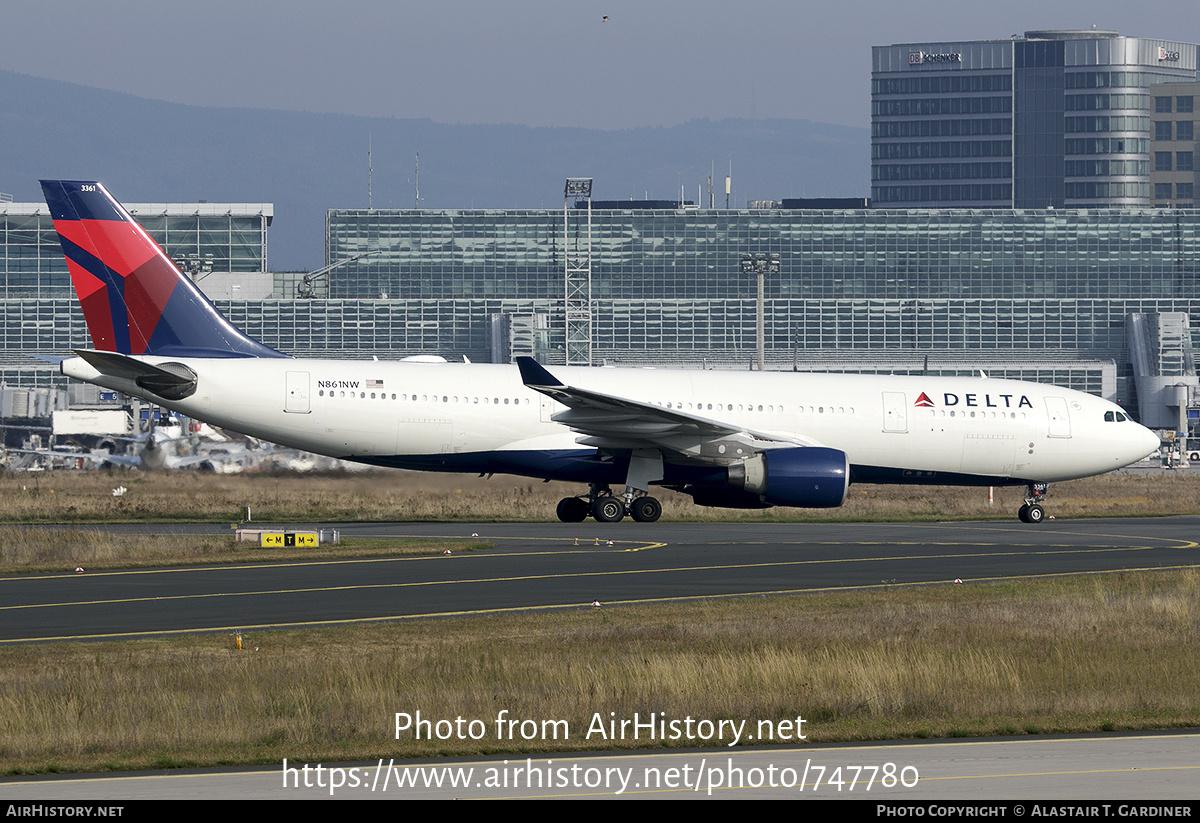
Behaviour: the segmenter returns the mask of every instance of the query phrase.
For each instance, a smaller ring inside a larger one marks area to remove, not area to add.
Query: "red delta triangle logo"
[[[934,407],[934,404],[925,392],[922,391],[914,403],[914,407]]]

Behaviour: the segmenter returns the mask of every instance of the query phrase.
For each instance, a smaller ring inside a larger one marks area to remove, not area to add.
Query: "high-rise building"
[[[1151,178],[1153,205],[1157,208],[1195,208],[1196,201],[1195,190],[1197,168],[1196,161],[1196,116],[1195,101],[1200,98],[1200,82],[1159,84],[1152,89],[1152,99]]]
[[[1157,162],[1150,147],[1157,100],[1156,86],[1197,80],[1198,45],[1168,40],[1127,37],[1111,31],[1033,31],[1004,40],[918,43],[874,47],[872,83],[872,204],[881,208],[930,207],[1072,208],[1150,206],[1157,202],[1150,178]]]

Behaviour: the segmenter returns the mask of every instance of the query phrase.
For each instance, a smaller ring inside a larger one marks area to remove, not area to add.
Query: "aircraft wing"
[[[5,451],[12,453],[54,458],[69,459],[80,459],[98,463],[110,463],[119,465],[136,467],[140,465],[140,458],[117,455],[112,455],[102,451],[65,451],[53,449],[34,449],[10,448]]]
[[[747,428],[675,409],[565,384],[530,357],[518,357],[517,362],[524,384],[568,407],[552,416],[553,420],[567,426],[582,436],[578,443],[611,449],[636,449],[655,448],[698,459],[702,462],[727,462],[747,456],[747,448],[753,451],[790,446],[821,445],[815,441],[796,436]]]
[[[94,452],[83,456],[87,459],[98,462],[138,469],[143,467],[142,461],[140,457],[133,455],[115,455],[104,452]]]

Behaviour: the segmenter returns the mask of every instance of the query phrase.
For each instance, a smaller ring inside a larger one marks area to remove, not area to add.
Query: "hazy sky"
[[[45,0],[0,3],[0,68],[181,103],[430,119],[447,123],[500,123],[608,128],[669,125],[695,118],[785,117],[856,126],[869,125],[870,46],[936,40],[1001,38],[1033,29],[1097,27],[1135,36],[1172,37],[1190,43],[1200,38],[1200,14],[1188,2],[1112,2],[1108,0],[1009,0],[1005,2],[898,0],[835,3],[794,0],[571,0],[399,2],[301,0]]]

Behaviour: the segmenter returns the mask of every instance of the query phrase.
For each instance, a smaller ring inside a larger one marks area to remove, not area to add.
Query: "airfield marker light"
[[[600,601],[596,600],[592,602],[592,607],[595,608],[599,608],[602,606],[601,605]]]
[[[84,569],[81,567],[76,567],[75,572],[78,573],[83,573]]]
[[[236,635],[236,647],[239,651],[243,649],[242,641],[242,637],[240,633]]]
[[[448,549],[443,552],[444,553],[442,554],[447,556],[452,554],[451,550],[449,549]]]

